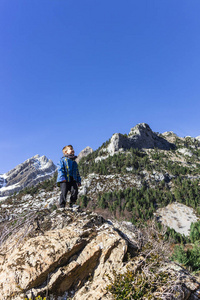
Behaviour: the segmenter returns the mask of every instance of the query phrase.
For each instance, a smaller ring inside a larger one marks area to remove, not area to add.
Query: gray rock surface
[[[177,232],[186,236],[189,236],[191,224],[196,222],[200,220],[199,219],[196,214],[193,208],[187,206],[181,203],[180,203],[174,202],[176,203],[171,203],[166,206],[166,207],[158,209],[155,214],[158,217],[160,222],[164,225],[174,229]]]
[[[0,188],[4,187],[5,185],[6,187],[6,181],[5,176],[4,178],[1,174],[0,177]],[[1,178],[1,176],[2,176],[2,177]]]
[[[180,148],[182,149],[178,149],[178,152],[186,156],[192,157],[193,155],[192,151],[186,148]]]
[[[93,152],[93,149],[90,147],[88,146],[82,150],[77,157],[76,162],[77,160],[77,164],[81,159],[81,158],[85,157],[89,154]]]
[[[159,275],[164,273],[169,279],[156,290],[154,281],[154,289],[152,293],[152,299],[177,299],[181,300],[198,299],[199,291],[199,282],[182,268],[169,261],[165,254],[169,252],[166,248],[166,243],[159,241],[152,241],[151,232],[144,234],[129,222],[122,222],[106,220],[99,215],[93,213],[77,211],[70,209],[57,209],[52,212],[42,209],[39,215],[32,210],[28,212],[25,224],[22,216],[21,227],[19,218],[15,220],[19,222],[13,229],[5,225],[10,234],[5,238],[1,240],[0,273],[0,300],[17,300],[40,296],[44,297],[48,293],[52,300],[72,299],[77,300],[86,300],[114,299],[107,289],[114,272],[123,274],[128,270],[134,273],[137,282],[137,270],[141,270],[144,275],[148,268],[148,261],[145,252],[138,252],[141,240],[148,245],[152,245],[151,252],[156,255],[156,260],[150,262],[156,266],[154,270],[159,280]],[[134,255],[134,260],[127,261],[125,257],[128,253]]]
[[[115,133],[112,137],[107,149],[110,154],[112,154],[116,152],[121,148],[125,149],[136,148],[140,149],[145,148],[147,149],[156,148],[164,150],[174,149],[175,145],[171,143],[170,144],[167,140],[160,136],[156,133],[152,131],[148,124],[144,123],[140,123],[135,126],[136,127],[131,128],[130,132],[128,136],[120,134],[121,133]]]

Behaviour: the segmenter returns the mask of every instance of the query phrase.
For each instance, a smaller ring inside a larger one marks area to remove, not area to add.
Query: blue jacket
[[[78,183],[81,183],[81,179],[78,168],[78,164],[73,160],[68,158],[68,157],[65,156],[61,158],[58,164],[58,172],[57,183],[59,187],[59,183],[65,180],[68,182],[74,180]]]

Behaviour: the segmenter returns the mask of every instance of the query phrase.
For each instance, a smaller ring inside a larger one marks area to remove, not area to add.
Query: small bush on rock
[[[190,248],[186,249],[181,245],[177,245],[174,250],[174,252],[172,256],[172,259],[178,262],[184,266],[191,271],[198,272],[200,271],[200,247],[199,242],[195,242],[193,247],[191,250]]]

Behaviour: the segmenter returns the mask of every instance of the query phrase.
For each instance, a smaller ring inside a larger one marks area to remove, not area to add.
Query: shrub
[[[172,259],[179,262],[180,263],[190,270],[193,271],[200,271],[200,244],[197,242],[196,241],[192,249],[188,248],[189,249],[183,249],[185,248],[181,245],[175,247],[174,252],[172,256]]]

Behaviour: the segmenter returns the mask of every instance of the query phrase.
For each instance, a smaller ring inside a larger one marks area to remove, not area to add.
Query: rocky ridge
[[[52,177],[56,169],[54,163],[45,156],[36,155],[31,158],[20,164],[13,169],[6,173],[0,176],[0,200],[2,197],[6,197],[15,192],[18,192],[26,187],[29,187],[35,185],[40,182]]]
[[[102,218],[94,214],[90,214],[74,212],[70,210],[53,211],[49,216],[45,211],[36,224],[28,224],[25,231],[29,233],[24,242],[16,247],[13,245],[16,241],[13,237],[8,239],[1,247],[1,255],[0,277],[1,293],[0,299],[22,299],[26,296],[46,294],[47,289],[51,295],[62,296],[68,294],[69,290],[76,289],[76,294],[73,299],[83,299],[80,295],[83,293],[87,299],[99,299],[108,292],[105,289],[105,284],[109,281],[105,274],[112,271],[116,267],[123,267],[123,259],[128,247],[128,242],[118,234],[113,225],[107,222]],[[90,291],[84,293],[81,289],[90,276],[93,276],[93,289],[91,284]],[[25,234],[23,230],[17,233],[18,239]],[[130,243],[134,250],[138,247],[134,244]]]
[[[107,149],[110,154],[116,153],[115,152],[122,148],[123,149],[137,148],[140,149],[145,148],[147,149],[156,148],[164,150],[168,150],[176,148],[174,144],[170,143],[165,139],[159,135],[152,131],[148,124],[144,123],[141,123],[130,129],[128,136],[123,135],[119,133],[115,133],[111,138],[111,140],[107,148]]]

